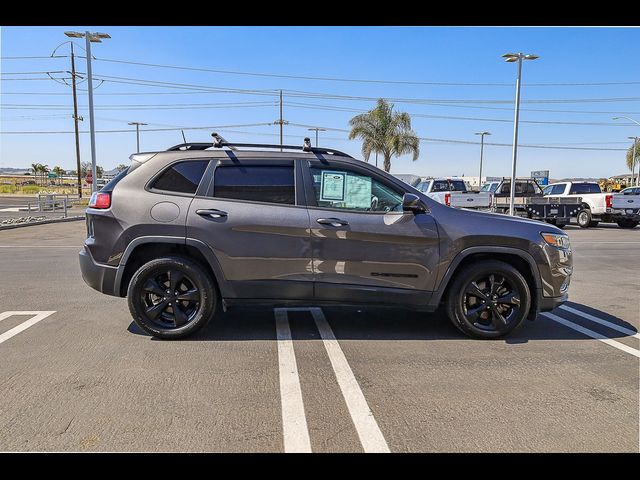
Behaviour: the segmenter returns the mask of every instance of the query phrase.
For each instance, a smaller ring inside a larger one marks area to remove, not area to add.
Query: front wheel
[[[204,327],[215,314],[217,303],[217,295],[215,286],[209,274],[198,264],[186,258],[175,256],[168,256],[153,260],[143,265],[133,276],[128,288],[128,303],[131,314],[137,325],[146,332],[161,339],[175,339],[187,337]]]
[[[622,220],[617,221],[617,223],[620,228],[627,229],[632,229],[636,227],[640,222],[632,220],[624,219]]]
[[[531,295],[527,282],[519,271],[507,263],[491,260],[472,263],[457,274],[450,288],[446,302],[446,310],[450,319],[457,328],[470,337],[482,339],[489,339],[503,337],[519,328],[528,314],[531,304]]]
[[[592,218],[591,212],[587,209],[582,209],[577,215],[577,221],[578,225],[582,228],[587,228],[591,226]]]

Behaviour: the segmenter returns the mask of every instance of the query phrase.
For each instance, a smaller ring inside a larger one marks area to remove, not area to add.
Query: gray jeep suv
[[[135,322],[149,334],[165,339],[183,338],[202,328],[220,308],[251,304],[280,305],[395,305],[431,312],[442,305],[455,326],[465,334],[478,338],[498,338],[515,330],[527,318],[534,320],[538,311],[549,311],[566,301],[572,266],[572,255],[567,234],[547,223],[502,215],[456,209],[442,205],[389,174],[333,149],[311,148],[306,138],[303,147],[228,143],[214,134],[214,143],[181,144],[164,151],[131,155],[131,164],[93,196],[86,212],[87,239],[79,256],[83,279],[88,285],[105,294],[128,298],[128,305]]]

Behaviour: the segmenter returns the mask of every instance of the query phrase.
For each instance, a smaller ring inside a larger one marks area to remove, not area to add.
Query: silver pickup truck
[[[617,223],[622,228],[635,228],[640,222],[640,187],[629,187],[616,194],[613,195],[612,206],[617,215]]]
[[[481,210],[490,210],[492,203],[492,195],[487,192],[474,192],[469,190],[463,179],[451,178],[428,178],[418,184],[415,188],[442,204],[457,208],[467,208]]]

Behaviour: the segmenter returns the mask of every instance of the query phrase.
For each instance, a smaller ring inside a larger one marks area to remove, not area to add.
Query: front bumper
[[[95,262],[86,246],[79,253],[79,260],[82,277],[87,285],[104,294],[115,296],[121,296],[115,290],[115,283],[117,268],[105,265]]]
[[[568,299],[568,294],[566,293],[558,297],[548,297],[540,296],[538,302],[539,300],[538,310],[541,312],[545,312],[553,310],[558,307],[565,303]]]

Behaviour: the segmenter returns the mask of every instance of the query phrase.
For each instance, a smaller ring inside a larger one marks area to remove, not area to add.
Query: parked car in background
[[[618,225],[622,228],[635,228],[640,222],[640,187],[629,187],[614,195],[612,205],[614,209],[620,217],[617,220]]]
[[[418,184],[415,188],[441,204],[457,208],[483,209],[488,210],[491,206],[491,194],[486,192],[477,192],[471,191],[466,183],[463,179],[455,178],[428,178]]]
[[[127,298],[131,316],[144,331],[162,339],[176,339],[195,333],[214,317],[218,309],[242,305],[395,305],[431,312],[442,306],[455,326],[469,336],[486,339],[501,337],[519,328],[527,318],[533,321],[539,311],[550,311],[566,301],[573,267],[569,237],[553,226],[524,219],[448,207],[379,169],[336,150],[311,147],[308,138],[303,146],[235,144],[217,140],[213,143],[180,144],[165,151],[131,155],[131,164],[91,198],[86,214],[87,235],[79,259],[84,282],[103,293]]]
[[[607,223],[616,223],[623,228],[629,223],[623,211],[615,209],[613,205],[614,193],[603,193],[600,186],[597,182],[558,182],[544,187],[544,196],[562,198],[579,198],[581,203],[581,208],[576,217],[578,225],[582,228],[596,227],[601,221]]]

